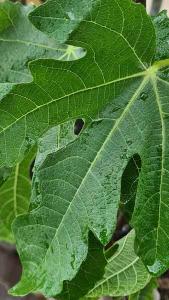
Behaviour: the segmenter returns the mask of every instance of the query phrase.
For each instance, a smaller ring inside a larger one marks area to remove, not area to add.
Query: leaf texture
[[[102,244],[95,238],[91,232],[89,234],[89,249],[88,254],[86,259],[83,263],[79,271],[75,277],[71,282],[68,281],[64,282],[63,291],[60,295],[57,296],[57,299],[62,300],[74,300],[83,299],[81,298],[87,299],[87,295],[89,291],[93,288],[96,282],[103,278],[104,274],[105,267],[107,263],[104,252]]]
[[[70,46],[63,45],[59,45],[56,41],[49,38],[43,33],[37,30],[31,23],[28,18],[28,13],[33,10],[33,6],[24,6],[19,3],[15,4],[9,1],[4,2],[0,3],[0,55],[1,59],[0,64],[0,82],[9,82],[14,83],[19,82],[27,82],[32,80],[32,76],[28,70],[28,62],[40,58],[52,58],[64,60],[73,60],[83,55],[82,54],[81,49]]]
[[[11,242],[15,242],[11,231],[11,225],[14,219],[19,215],[28,212],[30,193],[31,195],[31,185],[30,170],[31,164],[35,156],[35,149],[32,149],[22,162],[21,164],[17,164],[15,168],[13,169],[12,173],[2,186],[0,188],[0,239],[5,240]]]
[[[125,96],[130,99],[127,105],[122,103],[127,98],[117,98],[104,112],[100,120],[92,123],[81,135],[77,140],[58,153],[50,155],[40,169],[37,177],[38,185],[34,186],[34,197],[41,197],[38,209],[31,211],[29,215],[18,218],[15,223],[14,229],[18,245],[18,249],[22,249],[21,256],[25,271],[21,285],[17,291],[28,292],[26,282],[32,283],[32,290],[36,285],[39,290],[48,295],[54,295],[57,291],[57,284],[61,275],[64,280],[70,280],[77,271],[81,262],[85,259],[87,252],[87,236],[90,228],[104,245],[110,240],[115,225],[120,196],[121,177],[128,161],[134,154],[139,153],[142,163],[136,198],[136,202],[132,222],[136,229],[138,241],[139,251],[151,272],[163,272],[168,265],[166,258],[167,247],[163,247],[164,232],[166,228],[167,216],[163,212],[168,200],[166,186],[162,187],[167,179],[167,170],[164,175],[163,165],[167,149],[163,139],[163,128],[167,121],[165,114],[161,115],[161,105],[163,105],[163,112],[166,107],[166,98],[160,94],[166,92],[167,85],[160,79],[156,82],[156,77],[149,75],[141,80],[139,78]],[[113,112],[114,108],[120,103],[122,108]],[[35,255],[37,249],[42,248],[41,256],[38,249],[39,257]],[[39,273],[44,277],[43,281],[39,282]],[[151,181],[147,180],[151,173]],[[141,221],[146,217],[147,222]],[[135,92],[135,86],[139,84]],[[31,276],[27,273],[29,269]],[[151,115],[151,122],[148,121]],[[34,268],[32,270],[32,260]],[[58,273],[53,271],[58,269]]]
[[[0,218],[1,222],[0,231],[0,239],[10,242],[15,242],[11,230],[11,225],[14,219],[19,215],[27,212],[30,204],[31,188],[31,177],[33,176],[33,172],[32,167],[36,171],[41,163],[45,160],[48,154],[58,150],[60,148],[61,148],[76,137],[73,132],[74,123],[73,121],[68,124],[67,123],[56,127],[51,128],[46,134],[39,139],[38,144],[38,151],[35,162],[34,162],[36,150],[34,147],[21,163],[16,165],[11,175],[9,174],[10,170],[6,169],[1,169],[2,175],[2,185],[0,189]],[[9,177],[4,184],[3,181],[5,181],[6,177]]]
[[[91,251],[89,242],[89,251],[87,260],[83,263],[79,272],[74,279],[70,282],[65,282],[63,291],[61,295],[57,297],[58,299],[71,300],[76,300],[81,299],[84,294],[85,288],[88,287],[88,292],[85,299],[98,299],[99,297],[108,295],[114,297],[118,297],[125,296],[140,290],[150,281],[150,276],[148,272],[139,258],[134,251],[134,241],[135,235],[133,230],[125,237],[117,242],[113,247],[106,251],[105,256],[109,257],[108,258],[103,274],[99,272],[100,268],[104,266],[104,260],[99,258],[104,254],[99,253],[99,249],[97,245],[97,250]],[[98,280],[94,282],[95,283],[93,287],[89,289],[89,282],[92,282],[93,276],[98,276],[102,275],[102,277]]]
[[[67,1],[63,0],[59,2],[56,0],[50,0],[38,7],[29,15],[29,18],[36,28],[44,32],[49,36],[57,40],[58,42],[63,43],[68,39],[70,34],[75,30],[79,23],[85,19],[91,12],[94,6],[101,2],[98,0],[81,0],[80,2],[75,0]]]
[[[38,151],[37,156],[35,161],[35,165],[34,169],[36,170],[45,160],[48,155],[64,147],[76,138],[76,136],[74,132],[75,121],[71,121],[51,128],[38,140]]]
[[[132,223],[136,231],[137,240],[136,245],[137,251],[151,272],[155,274],[164,272],[169,266],[168,251],[169,247],[167,222],[168,194],[168,139],[168,83],[166,73],[160,70],[169,64],[168,60],[162,61],[152,64],[155,51],[155,36],[152,24],[143,7],[128,0],[123,1],[117,0],[104,0],[94,5],[92,10],[70,36],[69,43],[87,49],[87,55],[78,61],[71,62],[41,61],[33,62],[30,66],[35,82],[17,86],[0,102],[0,109],[4,111],[0,120],[6,123],[1,132],[0,147],[2,151],[1,160],[2,164],[11,165],[22,158],[26,149],[30,147],[49,127],[82,116],[97,120],[93,121],[78,139],[56,153],[50,154],[37,172],[32,201],[39,204],[26,215],[21,216],[14,222],[14,229],[18,248],[24,268],[21,282],[13,290],[13,294],[23,295],[29,292],[41,292],[47,296],[53,296],[61,291],[63,281],[73,279],[87,255],[88,233],[90,229],[104,245],[110,240],[116,224],[116,216],[119,205],[122,176],[129,160],[137,153],[140,157],[142,165],[139,179]],[[11,137],[17,134],[17,147],[13,148]],[[15,108],[10,105],[11,99],[16,104]],[[60,13],[63,20],[63,10]]]
[[[155,298],[155,293],[154,295],[155,290],[157,287],[157,280],[153,278],[145,287],[136,293],[130,296],[129,299],[130,300],[154,300]]]
[[[151,64],[155,49],[155,35],[153,26],[143,7],[139,5],[136,5],[129,0],[125,0],[124,2],[112,0],[111,3],[107,0],[94,7],[87,19],[81,22],[76,31],[72,33],[68,42],[74,46],[79,46],[84,47],[87,51],[87,55],[83,58],[77,61],[69,62],[59,62],[51,60],[41,60],[30,63],[30,69],[34,78],[33,82],[27,84],[15,86],[7,96],[3,98],[0,104],[1,117],[0,124],[0,148],[1,154],[0,161],[0,165],[12,165],[23,159],[24,154],[26,149],[30,148],[37,140],[48,128],[71,119],[75,119],[81,117],[95,118],[106,103],[110,102],[120,94],[125,92],[135,80],[136,77],[141,75],[145,68]],[[12,140],[13,135],[17,137],[17,143],[13,144]],[[141,43],[144,36],[145,44]]]
[[[169,19],[167,15],[167,11],[161,11],[157,16],[153,17],[153,22],[156,32],[157,42],[157,46],[155,58],[156,60],[160,60],[165,59],[169,57],[169,46],[168,42],[169,30]]]

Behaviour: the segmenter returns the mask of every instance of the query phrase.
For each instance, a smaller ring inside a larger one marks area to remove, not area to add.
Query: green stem
[[[159,69],[169,66],[169,59],[164,59],[166,60],[161,60],[154,63],[153,67],[157,67],[155,68]]]

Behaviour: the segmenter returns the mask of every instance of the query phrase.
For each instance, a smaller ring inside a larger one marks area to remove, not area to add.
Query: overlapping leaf
[[[16,165],[11,175],[9,174],[10,170],[2,170],[2,176],[4,177],[5,175],[9,177],[0,189],[0,221],[1,219],[0,228],[0,239],[12,242],[14,241],[13,236],[11,230],[11,225],[14,219],[19,215],[27,212],[30,203],[31,187],[31,178],[33,174],[33,166],[33,162],[35,158],[36,149],[30,150],[30,152],[21,163]],[[34,169],[37,170],[39,166],[45,159],[49,153],[56,151],[64,146],[75,138],[73,131],[74,122],[70,122],[69,124],[64,124],[60,126],[54,127],[47,132],[38,142],[38,151],[34,165]],[[2,182],[6,178],[2,178]]]
[[[13,237],[11,231],[11,225],[14,219],[19,215],[28,212],[29,200],[31,193],[31,185],[30,170],[31,164],[35,156],[35,149],[33,149],[24,159],[21,164],[17,164],[12,173],[6,181],[0,188],[0,239],[9,241],[13,243]]]
[[[61,295],[57,297],[58,299],[71,300],[77,300],[82,298],[82,296],[86,295],[85,299],[97,299],[102,296],[108,295],[114,297],[125,296],[134,293],[139,290],[143,288],[150,281],[150,276],[139,258],[134,252],[134,231],[131,231],[126,237],[122,239],[114,245],[114,248],[110,248],[105,254],[108,258],[105,268],[105,270],[103,269],[105,262],[103,259],[103,255],[95,240],[95,246],[91,250],[89,242],[89,253],[86,261],[82,265],[80,271],[76,276],[71,282],[66,282],[64,285],[63,291]],[[114,249],[115,254],[111,253],[115,247],[115,248],[118,247],[117,251]]]
[[[69,47],[62,45],[59,46],[57,42],[49,38],[44,34],[36,29],[31,23],[28,18],[28,13],[33,10],[33,6],[24,6],[18,3],[17,4],[7,1],[3,2],[5,3],[0,3],[0,58],[1,56],[0,65],[0,82],[25,82],[33,80],[29,71],[28,73],[28,65],[29,61],[39,58],[52,58],[65,60],[74,59],[81,56],[82,54],[80,49],[76,49],[73,47]]]

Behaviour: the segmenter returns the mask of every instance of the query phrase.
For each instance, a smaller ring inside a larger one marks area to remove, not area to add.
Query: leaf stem
[[[169,59],[164,59],[166,60],[161,60],[154,63],[153,67],[157,67],[155,68],[159,69],[169,66]]]

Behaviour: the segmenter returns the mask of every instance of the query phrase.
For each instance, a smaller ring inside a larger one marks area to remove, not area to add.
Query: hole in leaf
[[[75,135],[79,135],[81,131],[82,130],[84,125],[84,121],[82,119],[78,119],[75,121],[74,128],[74,133]]]
[[[33,170],[35,162],[35,158],[31,163],[30,167],[29,172],[30,179],[32,179],[33,175]]]
[[[135,201],[136,194],[137,190],[139,175],[141,168],[141,159],[139,155],[137,154],[135,154],[129,161],[123,173],[121,183],[121,203],[122,209],[127,219],[130,220],[134,209]]]

